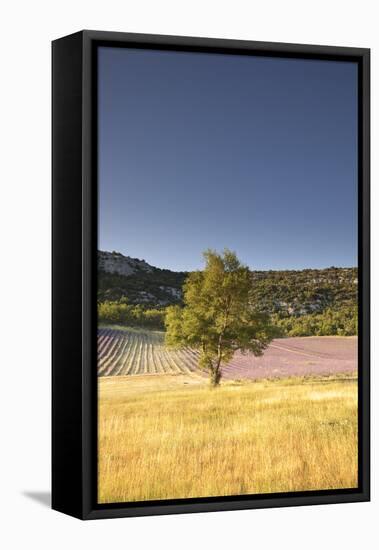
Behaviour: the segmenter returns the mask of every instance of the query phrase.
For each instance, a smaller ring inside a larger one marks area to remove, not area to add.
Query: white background
[[[2,342],[0,396],[0,508],[0,541],[4,539],[3,548],[107,548],[246,548],[335,549],[378,548],[379,505],[377,499],[378,439],[373,432],[373,502],[365,503],[251,511],[82,522],[50,510],[46,504],[50,481],[50,119],[50,41],[83,28],[106,30],[365,47],[372,47],[372,96],[373,100],[372,159],[373,206],[377,213],[376,160],[378,121],[375,98],[378,94],[379,46],[378,20],[374,1],[364,0],[325,1],[267,0],[254,1],[166,0],[81,0],[23,1],[4,3],[2,9],[0,84],[1,180],[0,222],[1,254],[0,318]],[[374,371],[373,429],[375,433],[379,401],[375,386],[376,376]],[[373,215],[373,242],[377,238],[378,222]],[[378,312],[373,310],[373,326],[378,327]],[[373,274],[379,260],[373,249]],[[377,298],[378,287],[373,283],[373,301]],[[373,332],[373,350],[377,348]]]

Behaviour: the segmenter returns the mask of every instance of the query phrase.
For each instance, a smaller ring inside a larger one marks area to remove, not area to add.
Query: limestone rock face
[[[115,273],[126,276],[132,275],[142,271],[148,273],[152,272],[153,268],[148,263],[143,260],[135,259],[128,256],[125,256],[120,253],[114,252],[110,252],[98,251],[98,269],[110,273]]]

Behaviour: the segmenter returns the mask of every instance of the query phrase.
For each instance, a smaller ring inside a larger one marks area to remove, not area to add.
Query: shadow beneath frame
[[[51,507],[51,492],[47,491],[23,491],[22,494],[26,497],[31,499],[43,506],[47,507]]]

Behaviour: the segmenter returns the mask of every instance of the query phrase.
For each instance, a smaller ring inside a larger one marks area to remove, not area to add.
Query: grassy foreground
[[[131,376],[99,378],[99,503],[195,497],[345,488],[357,487],[357,381],[349,378],[313,380],[288,379],[262,382],[225,383],[219,388],[211,390],[203,378],[180,375]]]

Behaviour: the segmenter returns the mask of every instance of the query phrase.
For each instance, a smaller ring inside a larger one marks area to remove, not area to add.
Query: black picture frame
[[[136,34],[84,30],[52,42],[52,84],[53,106],[52,140],[53,220],[52,369],[52,509],[83,519],[89,519],[275,507],[369,501],[370,495],[370,189],[370,49],[338,47]],[[358,356],[359,461],[359,485],[357,489],[330,490],[246,496],[220,497],[99,505],[96,498],[97,470],[96,273],[97,263],[97,184],[96,180],[97,138],[96,52],[99,45],[140,48],[252,55],[352,61],[358,64],[359,86],[358,102],[359,180],[358,218],[359,320]]]

